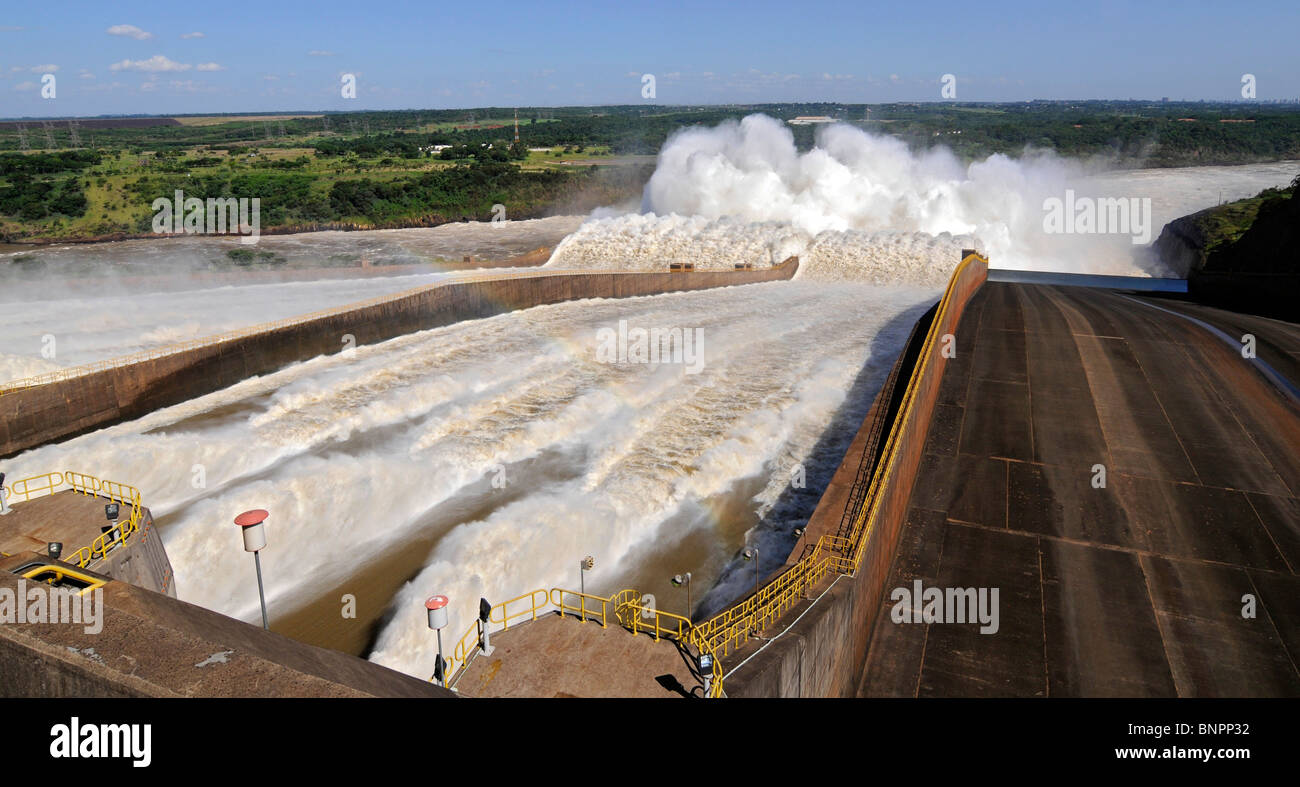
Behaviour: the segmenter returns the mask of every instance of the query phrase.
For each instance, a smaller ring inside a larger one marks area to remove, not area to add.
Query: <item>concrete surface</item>
[[[528,623],[492,634],[493,655],[475,657],[455,681],[455,688],[466,697],[627,697],[660,698],[701,696],[702,684],[695,672],[691,656],[673,641],[642,633],[635,635],[613,623],[603,629],[598,622],[550,613]]]
[[[85,495],[69,490],[14,504],[10,514],[0,518],[0,553],[16,554],[29,551],[46,555],[49,541],[63,542],[62,558],[69,561],[80,548],[91,546],[102,533],[101,526],[107,523],[104,507],[111,500],[98,496]],[[88,567],[112,578],[175,597],[172,567],[149,510],[145,507],[139,529],[102,559],[90,563]],[[129,517],[129,507],[121,506],[122,519]]]
[[[102,590],[102,629],[95,634],[79,623],[9,623],[0,625],[0,696],[65,697],[453,697],[452,693],[430,683],[342,653],[308,645],[173,598],[112,580]],[[12,570],[41,557],[30,552],[0,559],[0,588],[16,593],[20,579]]]
[[[1080,288],[988,283],[974,299],[956,334],[957,357],[946,371],[889,587],[999,587],[999,632],[981,635],[973,623],[893,623],[889,599],[879,607],[860,693],[875,696],[1300,696],[1300,499],[1300,411],[1231,347],[1193,323],[1110,292]],[[1280,354],[1294,354],[1296,327],[1219,314],[1224,324],[1253,325]],[[1105,467],[1105,487],[1099,487],[1096,465]],[[1204,316],[1203,307],[1176,305]],[[1254,598],[1254,616],[1243,615]]]

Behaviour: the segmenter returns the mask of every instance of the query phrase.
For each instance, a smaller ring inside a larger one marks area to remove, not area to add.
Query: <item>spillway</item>
[[[495,599],[543,584],[574,584],[578,557],[600,556],[587,586],[605,590],[631,582],[683,607],[665,580],[674,573],[693,571],[697,601],[745,540],[766,545],[775,565],[795,540],[784,523],[800,512],[778,503],[798,462],[807,475],[807,511],[844,447],[818,438],[841,407],[860,419],[916,317],[938,294],[929,287],[825,286],[794,281],[625,300],[566,303],[437,329],[301,364],[130,422],[25,454],[10,464],[16,476],[76,459],[150,491],[149,498],[173,563],[179,597],[252,622],[258,616],[254,571],[229,520],[241,510],[261,506],[273,511],[273,546],[262,554],[274,625],[309,641],[341,647],[413,674],[426,674],[433,664],[419,600],[437,591],[458,599],[452,622],[457,631],[471,618],[480,595]],[[684,364],[601,363],[596,354],[601,329],[617,330],[620,319],[632,328],[699,329],[704,354],[697,374]],[[357,597],[358,618],[341,618],[343,593]]]

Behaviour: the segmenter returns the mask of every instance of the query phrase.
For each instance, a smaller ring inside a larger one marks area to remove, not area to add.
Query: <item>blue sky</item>
[[[1187,2],[872,2],[629,3],[509,2],[464,3],[234,2],[10,3],[0,16],[0,117],[118,114],[644,103],[868,102],[939,99],[943,73],[957,76],[957,100],[993,101],[1041,98],[1240,99],[1242,74],[1254,74],[1258,99],[1300,99],[1300,4],[1294,0],[1235,3]],[[357,75],[357,98],[343,99],[339,81],[345,72]],[[656,100],[642,99],[642,73],[656,75]],[[55,98],[41,98],[42,77],[54,74]]]

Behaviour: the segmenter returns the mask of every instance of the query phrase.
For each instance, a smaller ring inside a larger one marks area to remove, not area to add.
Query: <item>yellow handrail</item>
[[[115,548],[126,543],[129,537],[140,529],[144,513],[141,494],[135,487],[118,482],[106,480],[75,471],[56,471],[14,481],[9,487],[9,497],[21,496],[24,502],[33,498],[52,494],[65,484],[74,492],[89,496],[99,496],[129,506],[126,518],[109,531],[100,535],[89,545],[78,550],[63,561],[85,568],[92,562],[102,559]]]
[[[920,354],[920,365],[908,381],[899,413],[891,430],[865,499],[855,518],[848,538],[826,535],[820,538],[811,553],[747,599],[694,628],[693,640],[701,650],[724,656],[762,631],[786,610],[802,599],[807,592],[830,572],[853,575],[857,570],[866,544],[880,514],[880,491],[893,475],[898,454],[901,426],[907,422],[916,398],[917,387],[928,369],[957,283],[966,267],[976,261],[987,263],[988,259],[976,253],[963,258],[953,273],[932,322]]]
[[[41,496],[52,493],[57,487],[62,486],[65,482],[63,473],[56,471],[14,481],[8,486],[10,501],[16,496],[21,496],[25,502],[35,496]]]
[[[600,621],[602,628],[607,627],[610,607],[614,597],[607,598],[585,593],[554,588],[550,592],[550,603],[557,608],[560,616],[564,617],[566,611],[576,615],[582,620],[595,619]],[[565,600],[565,593],[578,597],[578,605],[569,604]],[[598,618],[589,617],[589,614],[594,614],[594,606],[597,602],[601,610]],[[593,608],[589,610],[587,601],[593,602]],[[618,594],[630,592],[625,590]]]
[[[489,612],[489,624],[498,623],[502,625],[502,630],[508,629],[512,620],[527,616],[534,622],[537,618],[538,614],[546,609],[549,595],[545,589],[537,589],[493,606]],[[455,645],[451,658],[447,659],[446,674],[448,681],[461,669],[465,666],[476,651],[479,641],[479,621],[476,617]],[[510,612],[509,605],[526,599],[530,602],[528,608]],[[537,602],[540,593],[542,603]]]

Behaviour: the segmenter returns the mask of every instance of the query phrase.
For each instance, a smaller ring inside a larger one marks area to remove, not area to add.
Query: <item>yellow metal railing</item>
[[[784,612],[804,598],[810,589],[831,573],[852,575],[857,571],[866,545],[881,511],[880,492],[893,476],[901,438],[901,426],[908,422],[921,380],[925,379],[945,322],[954,290],[965,269],[974,262],[988,263],[986,258],[976,253],[963,258],[953,273],[931,324],[919,357],[919,365],[910,377],[898,415],[888,435],[886,445],[862,506],[858,511],[848,537],[823,535],[808,555],[747,599],[714,617],[694,627],[692,640],[700,650],[723,656],[760,634]]]
[[[8,499],[12,502],[17,497],[21,497],[23,501],[50,494],[65,483],[63,473],[56,471],[14,481],[9,486]]]
[[[500,624],[500,630],[507,630],[512,622],[525,617],[535,621],[539,615],[551,610],[562,617],[573,616],[582,621],[597,621],[604,628],[612,621],[631,631],[635,635],[640,632],[653,634],[656,641],[666,637],[690,645],[694,643],[690,621],[684,617],[640,604],[641,595],[638,591],[626,589],[607,597],[559,588],[535,590],[491,607],[488,624]],[[482,640],[482,630],[477,617],[457,642],[446,665],[445,678],[451,686],[479,650]],[[709,696],[721,696],[722,665],[714,655]]]
[[[517,614],[530,614],[534,620],[541,609],[536,602],[539,595],[561,616],[572,615],[583,621],[594,620],[607,627],[611,617],[634,634],[651,632],[657,640],[666,637],[695,648],[698,653],[713,656],[708,697],[724,697],[721,659],[770,627],[782,614],[809,597],[810,591],[830,575],[852,575],[857,572],[870,536],[882,511],[881,491],[894,476],[900,453],[902,426],[907,424],[918,395],[918,388],[930,369],[936,343],[940,340],[955,289],[965,269],[976,261],[987,265],[988,259],[978,254],[969,254],[958,264],[941,299],[919,355],[919,364],[909,379],[898,414],[888,434],[884,448],[865,497],[855,515],[848,536],[822,535],[807,556],[759,589],[756,593],[705,622],[694,624],[685,617],[640,604],[641,594],[628,588],[608,597],[561,589],[537,590],[492,608],[491,621],[505,623],[512,618],[504,612],[507,605],[528,598],[532,607]],[[448,666],[448,680],[467,664],[479,642],[477,620],[460,640]],[[498,621],[497,609],[503,610]]]
[[[512,622],[527,616],[532,621],[536,621],[538,614],[546,611],[549,596],[546,590],[539,589],[521,595],[491,607],[488,624],[496,623],[501,625],[501,630],[507,630]],[[480,641],[479,621],[476,617],[455,645],[451,658],[447,659],[446,674],[448,681],[457,672],[466,665],[475,653]],[[527,607],[519,603],[527,601]],[[516,608],[511,611],[512,604]]]
[[[53,565],[43,565],[32,568],[21,575],[24,579],[30,579],[55,585],[71,578],[85,585],[77,595],[84,595],[106,584],[105,580],[61,566]]]
[[[613,597],[607,598],[581,592],[569,591],[557,588],[553,588],[550,592],[550,602],[557,610],[560,616],[564,617],[566,613],[579,617],[582,621],[591,620],[598,620],[603,628],[608,626],[611,607],[617,609],[617,598],[630,591],[622,591]],[[565,598],[566,594],[577,599],[576,604],[570,602]],[[599,616],[595,617],[597,608],[599,608]]]
[[[114,549],[126,543],[130,536],[139,530],[144,515],[141,494],[137,488],[118,482],[100,479],[83,473],[72,471],[56,471],[14,481],[8,488],[10,501],[20,497],[24,501],[52,494],[65,485],[72,491],[86,496],[99,496],[127,506],[125,517],[109,531],[101,534],[89,546],[83,547],[63,561],[84,568],[91,563],[102,559]]]

